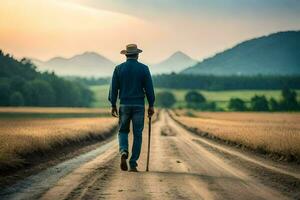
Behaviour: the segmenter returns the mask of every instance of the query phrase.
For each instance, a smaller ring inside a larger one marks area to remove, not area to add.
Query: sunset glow
[[[253,15],[249,12],[242,13],[239,17],[235,17],[233,13],[229,14],[228,7],[215,7],[207,3],[202,5],[209,6],[212,10],[203,10],[201,4],[190,2],[199,8],[199,13],[195,13],[192,8],[177,8],[176,2],[166,7],[167,3],[162,3],[159,9],[155,3],[143,6],[135,1],[136,5],[129,3],[124,6],[121,0],[113,3],[109,1],[75,0],[64,1],[48,0],[2,0],[0,10],[0,48],[6,52],[11,53],[18,57],[30,57],[45,60],[55,56],[63,56],[68,57],[86,51],[95,51],[115,61],[119,61],[123,58],[118,52],[128,43],[136,43],[144,49],[143,58],[149,62],[158,62],[177,50],[183,51],[197,59],[201,59],[220,51],[248,38],[264,35],[276,31],[300,28],[300,21],[295,19],[295,13],[284,10],[276,16],[276,9],[266,8],[257,11],[257,15]],[[262,13],[267,16],[261,22]],[[231,8],[240,11],[244,8]],[[149,5],[149,9],[144,8]],[[191,9],[191,12],[186,11]]]

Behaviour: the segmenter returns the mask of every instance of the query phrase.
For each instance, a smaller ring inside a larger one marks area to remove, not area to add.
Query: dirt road
[[[75,158],[67,163],[63,163],[47,172],[43,172],[27,179],[17,185],[13,186],[7,190],[0,192],[0,199],[121,199],[227,199],[296,199],[300,198],[297,193],[300,180],[299,168],[283,166],[269,161],[265,161],[223,146],[219,146],[214,143],[198,137],[184,129],[174,121],[170,117],[166,112],[162,111],[158,120],[153,126],[150,165],[150,172],[145,172],[147,130],[145,128],[143,149],[139,163],[139,173],[120,171],[116,139],[105,144],[105,146],[79,158]],[[289,184],[295,187],[290,188]]]

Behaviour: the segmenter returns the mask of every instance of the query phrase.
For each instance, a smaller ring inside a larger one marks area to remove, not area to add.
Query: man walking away
[[[112,109],[111,111],[113,116],[118,117],[118,112],[116,104],[118,96],[120,100],[119,115],[119,131],[118,135],[119,143],[119,150],[121,157],[121,162],[120,166],[123,171],[127,171],[128,169],[127,163],[128,153],[128,135],[130,131],[130,123],[132,120],[133,134],[132,154],[129,161],[130,171],[137,172],[137,160],[139,159],[142,142],[142,133],[144,126],[145,103],[144,100],[146,94],[149,106],[148,111],[148,117],[151,117],[154,113],[154,103],[155,97],[151,75],[148,67],[138,61],[138,57],[142,50],[138,49],[136,44],[130,44],[126,46],[126,50],[122,50],[120,54],[125,54],[127,58],[127,61],[117,66],[114,71],[110,88],[109,96],[109,100],[111,103]]]

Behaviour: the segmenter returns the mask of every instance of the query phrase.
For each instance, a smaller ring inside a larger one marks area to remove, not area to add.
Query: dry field
[[[99,114],[105,113],[109,113],[110,110],[108,109],[90,108],[70,108],[58,107],[50,108],[52,107],[47,108],[43,107],[4,107],[0,108],[0,113],[101,113]]]
[[[257,149],[282,155],[291,156],[295,156],[299,161],[300,157],[300,113],[248,113],[228,112],[224,113],[202,112],[194,112],[192,111],[188,112],[192,117],[187,116],[187,111],[175,111],[174,117],[184,125],[201,131],[225,140],[235,142],[239,144],[242,144],[253,149]]]
[[[73,117],[97,117],[110,116],[110,111],[109,109],[89,108],[62,108],[64,107],[56,108],[34,107],[3,107],[1,108],[0,109],[0,118],[21,118],[19,117],[26,118],[52,118]]]
[[[41,152],[50,150],[54,147],[65,144],[72,141],[81,141],[94,136],[99,136],[109,132],[117,125],[117,119],[110,117],[74,118],[69,118],[0,118],[0,167],[11,166],[17,166],[23,163],[22,155],[35,152]],[[75,113],[82,112],[99,112],[99,110],[81,109],[68,109],[62,108],[52,109],[44,108],[34,109],[24,108],[18,109],[14,108],[12,109],[7,108],[0,111],[11,112],[56,112],[71,112]]]

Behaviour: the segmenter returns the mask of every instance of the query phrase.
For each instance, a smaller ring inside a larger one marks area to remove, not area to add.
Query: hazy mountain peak
[[[181,51],[176,51],[170,56],[166,59],[159,63],[153,66],[152,71],[154,73],[165,73],[178,72],[188,67],[195,65],[198,62],[189,56]]]
[[[53,71],[59,75],[68,76],[82,76],[89,77],[94,76],[96,77],[111,76],[115,65],[114,63],[105,57],[95,52],[84,52],[84,53],[76,55],[70,58],[57,57],[53,58],[46,62],[38,62],[37,60],[33,60],[33,61],[41,71]]]
[[[62,57],[56,56],[58,57],[54,57],[50,59],[47,61],[45,62],[50,62],[63,61],[67,59]]]
[[[184,59],[195,60],[183,52],[181,51],[177,51],[173,53],[169,58],[173,58],[171,57],[175,58],[173,57]]]
[[[81,54],[73,56],[76,57],[81,56],[92,57],[101,57],[105,58],[103,56],[95,52],[87,51]]]
[[[84,53],[77,55],[76,55],[69,59],[74,60],[80,60],[78,61],[87,60],[85,61],[91,60],[89,61],[95,60],[93,61],[99,60],[100,62],[104,61],[109,62],[113,62],[111,61],[105,57],[95,52],[84,52]]]

